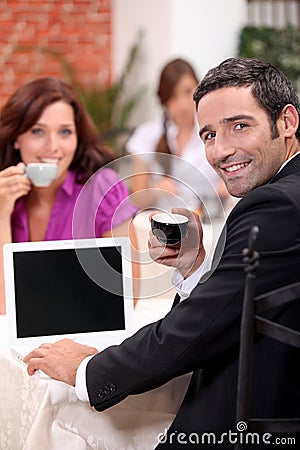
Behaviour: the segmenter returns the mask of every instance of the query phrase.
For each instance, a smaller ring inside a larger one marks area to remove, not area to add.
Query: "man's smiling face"
[[[205,145],[207,160],[224,181],[230,194],[237,197],[241,197],[256,187],[265,183],[273,177],[285,160],[286,153],[284,136],[279,127],[279,137],[272,139],[270,124],[267,114],[257,102],[248,87],[225,87],[208,93],[201,98],[198,107],[198,116],[200,136]]]

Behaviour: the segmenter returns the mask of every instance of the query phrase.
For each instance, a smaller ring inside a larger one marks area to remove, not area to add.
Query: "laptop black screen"
[[[14,253],[14,266],[17,332],[18,337],[28,337],[66,334],[116,330],[125,330],[125,324],[121,248],[112,246],[101,248],[63,249],[56,249],[19,252]],[[85,273],[92,273],[93,279]]]

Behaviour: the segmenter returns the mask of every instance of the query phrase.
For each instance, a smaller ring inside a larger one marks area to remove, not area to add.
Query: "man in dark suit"
[[[158,448],[207,448],[201,439],[205,433],[214,433],[216,448],[231,448],[228,431],[236,432],[235,413],[240,326],[245,276],[242,255],[252,225],[257,225],[260,230],[256,244],[260,257],[256,286],[257,295],[299,280],[300,254],[300,155],[299,102],[292,84],[272,65],[255,60],[230,58],[208,72],[197,88],[194,97],[196,103],[201,138],[205,144],[207,159],[223,180],[231,194],[241,198],[230,214],[217,247],[211,271],[198,280],[205,253],[202,244],[202,228],[195,215],[184,210],[175,210],[187,215],[191,220],[190,228],[180,247],[163,247],[154,237],[150,235],[150,255],[163,264],[175,266],[182,277],[182,291],[186,284],[196,285],[187,299],[179,302],[163,319],[142,329],[119,346],[113,347],[82,361],[96,350],[68,341],[63,341],[53,345],[44,345],[30,353],[25,359],[28,364],[28,373],[33,374],[36,369],[41,369],[53,377],[73,385],[78,389],[82,375],[91,405],[100,411],[112,406],[131,394],[137,394],[154,388],[181,374],[193,371],[193,376],[182,404],[174,421]],[[299,351],[278,343],[267,337],[262,337],[254,343],[251,415],[259,417],[277,417],[300,416],[300,376]],[[279,307],[267,317],[300,331],[300,302],[295,302],[287,306]],[[264,448],[261,442],[257,448]]]

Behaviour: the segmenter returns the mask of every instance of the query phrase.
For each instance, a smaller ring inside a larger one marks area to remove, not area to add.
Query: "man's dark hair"
[[[226,87],[251,87],[251,92],[258,103],[266,112],[270,122],[272,139],[278,137],[278,131],[276,123],[285,105],[292,104],[300,116],[300,110],[299,99],[293,85],[281,71],[271,64],[253,58],[229,58],[224,61],[213,69],[209,70],[196,89],[193,97],[196,103],[197,110],[200,99],[209,92]],[[300,142],[300,124],[296,133],[296,137]]]

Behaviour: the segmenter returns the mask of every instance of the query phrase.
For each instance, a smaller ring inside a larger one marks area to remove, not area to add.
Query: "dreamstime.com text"
[[[187,433],[174,431],[167,434],[167,429],[165,432],[158,435],[158,443],[163,443],[187,445],[205,445],[231,444],[262,445],[267,445],[296,446],[296,439],[293,437],[274,436],[270,433],[265,433],[261,434],[254,432],[247,432],[247,423],[241,421],[236,424],[237,431],[230,430],[219,435],[212,432],[207,432],[200,434],[195,432]]]

